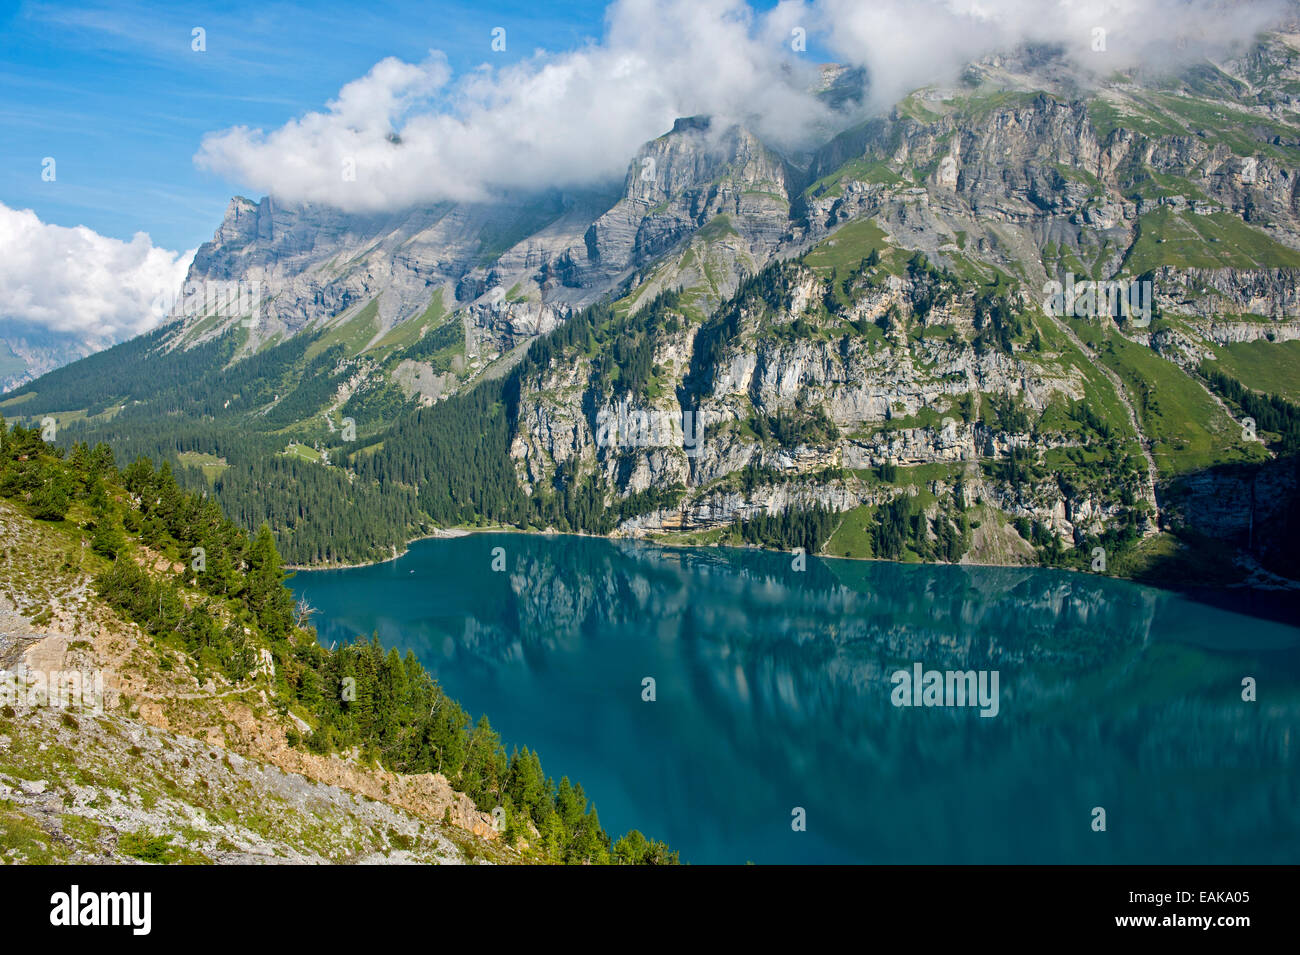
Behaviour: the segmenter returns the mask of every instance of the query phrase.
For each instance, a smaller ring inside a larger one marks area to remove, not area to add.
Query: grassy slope
[[[1233,215],[1222,213],[1208,215],[1180,214],[1166,206],[1145,214],[1139,220],[1137,238],[1125,257],[1124,270],[1135,276],[1160,266],[1184,268],[1231,268],[1277,267],[1300,268],[1300,252],[1280,244],[1263,232],[1249,226]]]
[[[1144,432],[1153,442],[1153,453],[1162,476],[1167,477],[1226,462],[1259,460],[1263,451],[1258,446],[1241,440],[1241,429],[1199,384],[1174,363],[1163,358],[1147,347],[1129,340],[1116,332],[1103,330],[1099,324],[1071,318],[1069,322],[1080,338],[1096,349],[1100,360],[1120,377],[1132,400]]]
[[[383,359],[389,356],[394,352],[402,350],[414,344],[426,328],[432,328],[440,324],[445,314],[444,291],[441,287],[434,291],[427,309],[416,319],[411,319],[396,326],[383,336],[370,350]]]
[[[373,299],[350,318],[330,328],[308,347],[305,354],[308,359],[314,358],[335,344],[343,344],[346,357],[354,357],[364,350],[378,332],[378,299]]]
[[[1295,401],[1300,399],[1300,340],[1275,343],[1264,340],[1257,340],[1252,342],[1238,343],[1214,348],[1221,370],[1252,388],[1267,393],[1277,394]]]

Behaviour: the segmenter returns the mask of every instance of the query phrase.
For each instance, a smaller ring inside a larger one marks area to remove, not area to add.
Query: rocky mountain
[[[197,307],[162,332],[20,389],[0,403],[4,413],[68,418],[67,439],[103,434],[129,450],[174,457],[252,524],[268,516],[290,555],[309,563],[371,556],[433,526],[490,521],[707,543],[743,540],[854,557],[1060,563],[1092,570],[1222,580],[1297,574],[1295,549],[1300,247],[1300,36],[1277,32],[1234,61],[1199,63],[1174,75],[1127,74],[1084,81],[1051,49],[1026,48],[973,64],[954,87],[926,87],[806,153],[784,155],[743,128],[687,117],[633,156],[618,194],[536,195],[367,217],[237,198],[190,272],[198,289],[239,282],[258,291],[259,310]],[[384,543],[291,505],[309,479],[320,502],[367,496],[366,514],[386,513]],[[851,105],[862,76],[828,70],[827,95]],[[122,368],[148,369],[171,390],[113,383]],[[1210,560],[1204,542],[1229,547],[1233,561]]]
[[[236,281],[262,284],[262,322],[250,338],[253,349],[277,337],[341,320],[371,301],[377,302],[376,335],[423,315],[436,291],[441,289],[446,306],[462,308],[485,337],[503,346],[552,326],[572,309],[639,286],[640,273],[720,214],[736,219],[736,230],[752,247],[746,268],[766,260],[786,232],[791,192],[802,173],[742,127],[716,128],[706,116],[679,119],[670,131],[643,146],[631,160],[623,185],[583,192],[504,195],[489,203],[445,203],[432,208],[373,215],[346,214],[323,206],[286,204],[267,196],[258,202],[236,196],[212,241],[201,246],[186,281],[194,284]],[[849,117],[862,96],[866,76],[861,71],[825,65],[816,94]],[[201,306],[188,315],[187,343],[227,323],[203,322],[207,309]]]
[[[90,341],[76,335],[59,333],[30,323],[0,319],[0,392],[11,390],[37,378],[49,371],[80,359],[103,347],[101,343]]]
[[[362,353],[394,339],[419,337],[453,312],[463,323],[470,374],[560,324],[574,309],[645,286],[641,272],[660,263],[666,252],[689,245],[712,222],[695,244],[698,256],[652,277],[649,288],[685,283],[705,289],[715,303],[734,287],[738,273],[767,261],[788,229],[789,183],[796,177],[784,160],[739,126],[715,131],[707,118],[680,119],[669,133],[645,145],[631,163],[621,193],[507,197],[492,204],[453,204],[396,215],[360,217],[318,207],[234,198],[212,241],[200,247],[186,284],[202,291],[234,283],[258,291],[259,315],[214,305],[200,292],[185,324],[179,338],[187,346],[238,326],[248,329],[245,354],[304,331],[346,327]]]

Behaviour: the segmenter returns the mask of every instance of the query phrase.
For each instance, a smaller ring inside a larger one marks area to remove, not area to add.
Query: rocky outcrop
[[[787,229],[791,181],[797,178],[782,159],[741,126],[715,130],[706,117],[679,119],[670,133],[646,144],[630,164],[620,201],[592,224],[583,237],[583,243],[568,250],[569,267],[563,278],[566,284],[611,286],[635,270],[642,268],[702,228],[715,223],[715,231],[735,233],[762,259],[775,248]]]
[[[568,481],[594,474],[614,498],[679,489],[677,502],[625,520],[615,532],[626,535],[711,529],[755,516],[817,506],[839,512],[887,501],[906,489],[863,479],[878,468],[939,465],[949,469],[931,490],[939,500],[992,506],[1012,519],[1023,517],[1051,528],[1066,541],[1102,531],[1130,505],[1122,490],[1142,496],[1140,475],[1100,475],[1093,486],[1066,486],[1052,476],[1015,486],[985,475],[981,462],[1005,460],[1015,452],[1023,460],[1042,461],[1047,453],[1069,453],[1093,440],[1066,429],[1031,427],[1050,407],[1065,408],[1087,395],[1086,377],[1077,365],[1042,347],[1000,350],[979,345],[974,293],[954,288],[952,296],[922,313],[916,309],[920,286],[935,281],[928,273],[853,278],[853,299],[835,316],[824,311],[831,282],[808,266],[789,264],[780,272],[781,299],[744,300],[728,306],[737,316],[725,339],[708,349],[700,343],[713,334],[687,323],[655,333],[653,363],[659,377],[655,397],[601,389],[590,357],[570,352],[522,390],[511,453],[521,485],[530,492],[564,472]],[[887,334],[864,335],[841,324],[886,317],[892,307],[895,325]],[[980,404],[999,404],[985,421]]]
[[[1208,329],[1225,324],[1221,319],[1235,316],[1254,316],[1267,319],[1280,328],[1300,319],[1300,269],[1177,269],[1166,267],[1154,271],[1150,277],[1155,302],[1159,310],[1197,319],[1199,324]],[[1210,331],[1217,341],[1224,333]],[[1254,340],[1250,338],[1223,339],[1222,344],[1230,340]]]

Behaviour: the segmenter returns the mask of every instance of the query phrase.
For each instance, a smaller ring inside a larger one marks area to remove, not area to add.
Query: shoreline
[[[1209,597],[1215,595],[1251,594],[1267,596],[1285,595],[1300,598],[1300,582],[1272,574],[1259,568],[1245,576],[1240,583],[1218,585],[1189,579],[1184,586],[1176,586],[1174,581],[1158,581],[1117,574],[1097,574],[1071,567],[1057,567],[1035,563],[1010,564],[975,561],[944,562],[934,561],[895,561],[872,557],[851,557],[838,555],[808,554],[821,560],[900,564],[921,567],[973,567],[995,569],[1019,569],[1057,571],[1123,581],[1185,596]],[[545,537],[561,536],[603,540],[611,542],[630,540],[662,548],[700,550],[720,547],[785,555],[792,552],[743,543],[739,544],[697,543],[658,540],[643,536],[616,536],[575,531],[532,530],[509,525],[443,528],[409,539],[398,553],[389,558],[343,564],[283,565],[291,572],[354,569],[390,563],[406,555],[415,542],[432,539],[454,539],[479,534],[517,534]],[[1263,572],[1279,584],[1263,585],[1250,582]]]
[[[349,563],[327,563],[306,565],[302,564],[282,564],[283,569],[295,573],[302,571],[315,571],[353,569],[380,565],[396,561],[409,552],[411,545],[419,541],[431,539],[451,539],[466,536],[471,532],[457,529],[439,529],[433,532],[417,536],[407,540],[400,551],[387,558]]]

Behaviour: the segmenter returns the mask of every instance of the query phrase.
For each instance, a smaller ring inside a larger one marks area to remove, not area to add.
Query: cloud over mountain
[[[776,145],[798,146],[848,123],[812,92],[818,77],[813,51],[826,51],[842,63],[864,67],[871,79],[869,95],[857,113],[887,108],[903,93],[928,83],[950,81],[971,60],[1027,42],[1057,45],[1084,75],[1135,67],[1162,68],[1181,58],[1219,54],[1278,20],[1287,8],[1280,0],[1244,3],[1215,0],[894,0],[827,0],[814,4],[788,0],[760,15],[741,0],[618,0],[608,8],[604,39],[560,54],[539,53],[499,70],[488,63],[458,79],[437,50],[417,65],[387,57],[325,106],[270,131],[237,126],[205,136],[195,162],[241,186],[290,200],[321,202],[349,210],[379,210],[444,200],[480,200],[505,190],[579,186],[620,179],[638,146],[665,131],[678,116],[704,113],[745,124]]]
[[[1083,79],[1130,68],[1156,73],[1198,58],[1221,56],[1283,19],[1294,6],[1282,0],[874,0],[827,0],[815,5],[799,5],[825,36],[830,50],[847,61],[870,68],[873,79],[872,104],[884,108],[911,90],[930,83],[951,81],[968,62],[1028,43],[1058,48]]]

